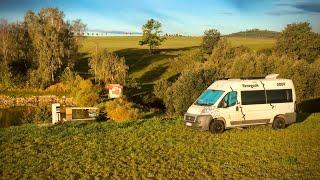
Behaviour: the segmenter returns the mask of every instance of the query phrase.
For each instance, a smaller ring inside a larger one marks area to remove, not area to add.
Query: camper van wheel
[[[225,127],[224,122],[223,122],[219,120],[215,120],[210,123],[210,127],[209,128],[212,133],[222,133],[224,131]]]
[[[273,122],[273,125],[272,125],[274,129],[281,129],[285,128],[286,124],[285,125],[285,120],[281,117],[276,117]]]

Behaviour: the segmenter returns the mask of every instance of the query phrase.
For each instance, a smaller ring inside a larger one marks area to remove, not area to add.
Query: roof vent
[[[266,76],[265,79],[278,79],[276,78],[280,75],[278,74],[270,74]]]

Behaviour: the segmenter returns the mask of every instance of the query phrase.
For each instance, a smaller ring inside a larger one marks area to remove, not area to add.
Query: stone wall
[[[2,95],[0,95],[0,108],[5,108],[15,106],[45,106],[50,105],[53,103],[59,103],[62,105],[73,106],[76,104],[75,103],[72,98],[60,97],[53,95],[38,96],[24,97],[13,97]]]

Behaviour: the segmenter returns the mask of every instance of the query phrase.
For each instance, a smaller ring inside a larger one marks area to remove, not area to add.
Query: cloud
[[[293,15],[302,14],[306,14],[306,12],[299,10],[279,10],[277,11],[271,11],[264,13],[267,15],[275,16],[288,15]]]
[[[234,13],[233,12],[223,11],[219,11],[221,12],[217,12],[217,14],[224,15],[234,15]]]
[[[309,14],[320,14],[320,2],[315,2],[307,1],[301,2],[303,1],[292,1],[294,2],[275,3],[275,10],[269,11],[264,14],[275,16],[288,15]]]
[[[320,13],[320,2],[300,2],[302,3],[293,4],[292,6],[296,8],[307,12]]]

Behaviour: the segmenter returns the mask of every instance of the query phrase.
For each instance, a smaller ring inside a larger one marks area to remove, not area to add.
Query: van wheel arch
[[[280,114],[280,115],[275,116],[272,123],[272,127],[275,129],[282,129],[286,127],[286,121],[285,116]]]
[[[286,121],[285,115],[283,114],[280,114],[276,115],[273,119],[272,124],[273,122],[276,118],[281,118],[285,120]]]
[[[224,119],[225,118],[215,118],[211,120],[209,124],[209,130],[213,133],[221,133],[226,129],[225,125],[226,127],[226,123]],[[217,128],[219,129],[214,129]]]

